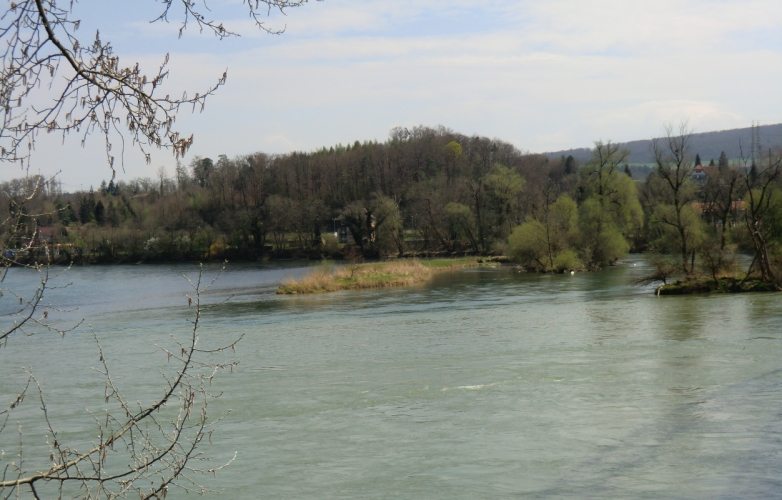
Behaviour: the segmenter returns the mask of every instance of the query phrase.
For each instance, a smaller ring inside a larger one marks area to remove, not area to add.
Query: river
[[[216,344],[244,335],[237,347],[238,368],[214,381],[224,395],[209,407],[215,416],[232,410],[203,450],[220,463],[237,453],[237,460],[215,477],[197,477],[207,486],[221,490],[206,497],[246,499],[429,498],[455,499],[504,498],[782,498],[782,294],[763,294],[656,297],[650,287],[634,286],[633,281],[650,270],[641,256],[632,256],[620,265],[598,272],[555,276],[519,273],[509,268],[478,268],[440,275],[425,286],[304,296],[274,296],[275,285],[286,277],[307,272],[301,264],[230,264],[207,297],[212,302],[231,300],[205,314],[202,339]],[[46,299],[63,310],[51,316],[64,324],[85,317],[85,324],[61,339],[48,333],[12,342],[0,350],[3,366],[0,392],[6,400],[23,378],[22,366],[31,367],[42,383],[61,439],[81,436],[91,421],[84,408],[102,409],[103,381],[91,368],[98,364],[92,325],[122,386],[137,400],[162,391],[158,368],[166,366],[166,356],[154,347],[188,331],[187,283],[181,274],[196,275],[196,265],[75,267],[57,282],[71,286],[51,291]],[[14,268],[3,286],[28,289],[32,273]],[[5,430],[0,446],[9,451],[18,438]],[[15,418],[23,420],[37,409],[33,400]],[[31,452],[44,441],[39,436],[29,438]],[[210,277],[218,268],[210,264],[205,268]]]

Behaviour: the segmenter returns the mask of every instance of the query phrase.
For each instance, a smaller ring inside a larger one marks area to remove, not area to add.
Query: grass
[[[320,293],[344,290],[377,288],[410,285],[425,282],[438,273],[479,266],[478,258],[460,258],[458,259],[406,260],[373,263],[353,264],[335,268],[324,265],[298,280],[291,278],[282,283],[278,289],[276,294],[303,294]]]

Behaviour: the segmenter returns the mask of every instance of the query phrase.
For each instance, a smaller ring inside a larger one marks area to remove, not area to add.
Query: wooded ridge
[[[193,158],[187,166],[180,163],[171,177],[161,168],[157,177],[105,183],[88,192],[62,193],[56,181],[31,177],[2,184],[2,217],[18,220],[21,228],[7,250],[19,258],[85,262],[116,262],[288,258],[335,258],[428,255],[506,255],[529,269],[548,272],[598,268],[612,264],[632,250],[654,253],[658,279],[706,273],[714,278],[736,271],[737,251],[756,256],[747,274],[760,273],[763,282],[777,282],[782,261],[782,148],[765,148],[761,129],[755,128],[744,158],[730,161],[725,153],[709,166],[694,151],[694,134],[684,125],[649,143],[655,163],[646,180],[633,180],[629,166],[630,150],[614,142],[596,142],[587,160],[526,153],[505,142],[478,136],[466,136],[445,128],[393,129],[387,142],[366,142],[282,155],[253,154],[237,157]]]
[[[696,133],[692,134],[691,153],[700,155],[704,162],[708,162],[712,159],[717,160],[723,151],[731,159],[739,159],[742,155],[742,147],[744,155],[748,154],[752,139],[752,127],[719,131]],[[627,161],[631,164],[645,164],[654,163],[654,156],[651,149],[651,139],[630,141],[621,144],[631,151]],[[781,124],[767,125],[762,126],[760,132],[760,139],[763,149],[769,149],[775,147],[782,147],[782,122]],[[585,161],[591,158],[591,148],[576,148],[572,149],[543,153],[548,157],[556,159],[562,156],[571,156],[580,161]]]

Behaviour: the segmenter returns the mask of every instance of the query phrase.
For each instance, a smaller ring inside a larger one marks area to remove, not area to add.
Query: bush
[[[508,249],[508,244],[504,241],[499,240],[495,240],[491,247],[491,255],[498,256],[502,256],[507,255]]]
[[[547,253],[547,249],[545,235],[545,227],[540,222],[533,219],[530,219],[520,226],[516,227],[508,238],[508,257],[513,260],[527,267],[539,270],[546,270],[545,264],[543,263]]]
[[[576,251],[572,250],[564,250],[555,255],[553,266],[557,272],[563,272],[569,270],[573,270],[581,268],[582,266]]]
[[[329,233],[323,236],[323,250],[326,255],[334,255],[338,254],[340,250],[338,238],[331,233]]]

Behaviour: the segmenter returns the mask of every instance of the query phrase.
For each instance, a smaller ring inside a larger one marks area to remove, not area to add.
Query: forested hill
[[[660,253],[681,254],[681,267],[690,275],[695,257],[713,247],[722,252],[730,242],[727,228],[743,226],[733,208],[748,189],[775,189],[757,199],[769,201],[771,194],[782,190],[782,152],[763,159],[747,175],[727,162],[708,182],[666,182],[666,175],[688,176],[693,162],[648,168],[645,182],[634,182],[618,144],[596,142],[592,161],[524,153],[511,144],[486,137],[461,135],[447,128],[392,129],[389,139],[273,156],[259,153],[235,157],[195,157],[170,173],[161,168],[157,177],[105,182],[88,192],[63,193],[56,182],[33,176],[0,184],[0,218],[16,229],[8,250],[36,259],[26,248],[40,244],[63,262],[119,262],[361,256],[457,254],[512,254],[531,269],[558,270],[602,267],[613,263],[631,249],[651,248]],[[694,155],[699,151],[682,146],[680,137],[672,137],[661,146]],[[750,252],[762,247],[746,231],[735,240]],[[782,203],[747,214],[774,214],[766,220],[782,220]],[[721,208],[698,217],[693,204]],[[763,255],[782,255],[782,240]],[[731,139],[717,147],[731,151]],[[696,249],[693,241],[712,246]],[[725,258],[709,254],[713,263]],[[760,132],[769,138],[771,126]],[[710,230],[711,239],[700,239]]]
[[[691,153],[698,154],[705,163],[713,158],[716,162],[723,150],[729,158],[739,158],[741,154],[740,146],[744,148],[744,155],[748,153],[751,140],[751,127],[693,134],[692,138]],[[651,140],[637,140],[623,144],[632,151],[628,162],[636,164],[650,163],[654,162],[650,147]],[[776,146],[782,147],[782,123],[773,125],[760,126],[760,140],[762,148],[766,149]],[[591,158],[592,148],[590,147],[543,153],[552,158],[571,155],[577,160],[582,162]]]

